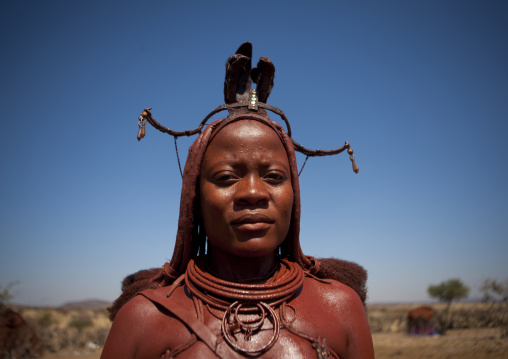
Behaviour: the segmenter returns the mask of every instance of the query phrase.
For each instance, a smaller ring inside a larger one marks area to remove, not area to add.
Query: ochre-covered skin
[[[207,269],[216,276],[231,282],[251,283],[268,275],[278,263],[277,250],[291,232],[294,219],[295,188],[294,166],[280,134],[269,122],[252,119],[244,119],[231,122],[214,133],[204,151],[198,184],[200,215],[208,236]],[[141,295],[136,295],[118,311],[101,358],[167,358],[182,345],[187,347],[176,357],[183,358],[249,357],[234,350],[225,342],[221,333],[221,320],[223,312],[205,307],[201,321],[217,338],[215,350],[210,349],[202,340],[196,340],[189,327],[165,308],[181,308],[184,316],[194,320],[198,317],[192,295],[186,285],[179,285],[167,299],[169,289],[166,285],[153,290],[152,295],[162,298],[159,305]],[[290,317],[291,332],[282,327],[278,339],[270,349],[260,355],[264,358],[318,358],[313,343],[324,339],[328,350],[342,358],[374,358],[372,341],[363,303],[357,292],[345,284],[333,280],[321,281],[307,275],[301,287],[287,303],[286,315]],[[254,347],[262,346],[272,332],[271,323],[267,318],[261,331],[254,334],[248,344]],[[280,305],[274,313],[280,316]]]

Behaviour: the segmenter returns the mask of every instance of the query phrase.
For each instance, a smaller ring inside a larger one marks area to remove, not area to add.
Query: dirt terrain
[[[102,351],[103,350],[99,349],[97,351],[91,352],[75,351],[63,350],[59,352],[53,353],[49,353],[43,356],[42,359],[99,359]]]
[[[489,359],[504,359],[508,358],[508,338],[500,339],[500,331],[496,328],[483,328],[479,329],[457,329],[448,331],[446,335],[436,336],[409,336],[403,333],[374,333],[373,336],[376,358],[379,359],[398,358],[423,359],[480,359],[484,358]],[[99,349],[94,352],[64,351],[45,355],[42,359],[99,359],[101,350]]]
[[[403,333],[377,333],[373,334],[373,338],[376,357],[378,359],[392,358],[433,359],[479,359],[483,358],[494,359],[504,359],[508,358],[508,338],[500,339],[500,330],[496,328],[481,328],[479,329],[461,329],[449,330],[445,335],[433,336],[409,336]]]
[[[416,304],[370,305],[368,309],[368,315],[374,343],[375,352],[378,359],[391,358],[430,358],[435,359],[456,358],[467,359],[490,358],[508,358],[508,337],[502,338],[502,327],[506,332],[506,325],[508,308],[505,303],[501,305],[484,303],[453,303],[450,312],[450,328],[444,335],[428,336],[411,336],[406,334],[407,329],[406,316],[409,311],[423,305]],[[439,322],[438,318],[446,305],[442,303],[435,303],[430,305],[435,312],[434,325]]]

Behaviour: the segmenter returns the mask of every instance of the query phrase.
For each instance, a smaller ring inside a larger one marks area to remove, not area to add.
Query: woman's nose
[[[263,205],[268,203],[269,198],[269,194],[266,187],[267,185],[258,175],[254,175],[252,176],[247,176],[241,179],[237,185],[237,190],[235,194],[234,201],[235,205]]]

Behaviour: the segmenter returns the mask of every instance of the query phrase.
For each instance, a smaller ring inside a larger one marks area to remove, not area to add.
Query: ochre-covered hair
[[[213,122],[204,129],[189,149],[183,176],[178,229],[172,259],[161,267],[140,271],[125,278],[122,284],[122,294],[109,309],[112,321],[120,308],[140,291],[150,288],[155,289],[171,285],[186,270],[189,260],[205,253],[206,235],[199,211],[199,182],[201,166],[206,149],[213,138],[220,130],[229,124],[237,121],[248,120],[258,121],[272,128],[279,136],[287,154],[290,166],[294,200],[290,228],[285,240],[280,247],[280,255],[300,265],[304,271],[319,278],[337,280],[349,286],[357,292],[364,303],[366,298],[366,286],[367,273],[362,267],[354,263],[331,258],[317,259],[303,254],[299,241],[301,207],[300,206],[300,190],[294,145],[297,145],[280,125],[270,119],[264,108],[257,108],[254,112],[246,106],[234,106],[246,102],[245,92],[250,90],[250,79],[257,83],[260,99],[266,100],[273,85],[274,68],[267,58],[262,58],[256,69],[250,70],[250,56],[247,63],[245,53],[251,51],[249,43],[246,50],[241,48],[228,61],[226,70],[225,95],[226,104],[231,104],[228,117]],[[159,126],[152,117],[147,108],[149,123],[153,121]],[[243,62],[241,67],[231,59]],[[246,79],[245,75],[246,70],[250,74]]]

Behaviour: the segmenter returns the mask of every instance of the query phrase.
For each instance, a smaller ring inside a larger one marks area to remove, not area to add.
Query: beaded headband
[[[309,157],[336,155],[346,150],[352,163],[353,171],[358,174],[359,169],[356,163],[352,148],[347,141],[341,148],[330,150],[311,150],[304,147],[293,139],[290,124],[283,111],[276,107],[265,103],[272,89],[275,69],[270,60],[265,57],[261,57],[256,68],[251,70],[251,61],[252,45],[248,42],[241,45],[236,54],[230,57],[226,65],[225,96],[225,104],[219,106],[208,114],[195,129],[182,131],[174,131],[162,125],[154,119],[149,108],[145,108],[138,119],[138,132],[137,137],[138,141],[145,137],[146,132],[145,127],[147,122],[160,131],[174,137],[176,152],[181,175],[183,176],[178,152],[177,141],[178,137],[200,134],[207,121],[214,115],[227,109],[230,113],[240,112],[247,113],[256,113],[260,111],[268,110],[280,116],[285,123],[287,129],[286,133],[291,138],[295,150],[305,155],[306,158],[299,172],[300,175]],[[256,83],[259,94],[255,89],[251,89],[251,80]]]

